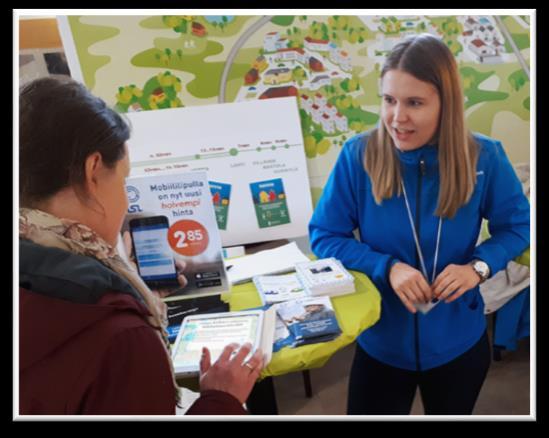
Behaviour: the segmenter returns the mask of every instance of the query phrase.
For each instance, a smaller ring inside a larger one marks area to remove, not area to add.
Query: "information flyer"
[[[151,289],[172,291],[165,300],[171,300],[205,295],[218,294],[229,289],[222,257],[222,247],[211,195],[209,183],[205,172],[187,172],[149,176],[139,176],[127,178],[126,187],[129,203],[129,209],[122,230],[127,252],[131,252],[141,276]],[[184,276],[183,285],[177,277]]]

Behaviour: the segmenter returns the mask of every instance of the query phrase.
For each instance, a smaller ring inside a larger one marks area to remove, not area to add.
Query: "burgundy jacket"
[[[158,335],[145,319],[149,313],[138,295],[126,281],[94,259],[53,248],[47,248],[25,240],[20,240],[20,337],[20,369],[19,394],[21,415],[50,415],[73,414],[102,415],[175,415],[175,390],[167,354]],[[221,391],[204,391],[186,414],[202,415],[247,414],[245,410],[235,397]]]

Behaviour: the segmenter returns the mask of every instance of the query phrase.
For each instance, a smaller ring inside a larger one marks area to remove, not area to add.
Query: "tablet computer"
[[[188,316],[183,321],[176,340],[172,349],[172,358],[176,375],[194,375],[199,374],[202,348],[207,347],[210,352],[212,365],[218,359],[224,349],[228,344],[235,343],[242,345],[248,342],[254,347],[244,361],[248,360],[261,344],[264,312],[260,310],[250,310],[252,311],[230,312]]]

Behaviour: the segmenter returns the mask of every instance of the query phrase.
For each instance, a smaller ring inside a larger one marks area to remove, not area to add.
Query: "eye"
[[[394,99],[390,96],[384,96],[384,101],[389,104],[390,104],[394,103]]]
[[[410,104],[412,107],[417,107],[422,105],[423,103],[421,101],[417,100],[412,100],[411,99]]]

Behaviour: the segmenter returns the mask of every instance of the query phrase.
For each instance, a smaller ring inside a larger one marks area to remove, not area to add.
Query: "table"
[[[353,342],[360,333],[379,320],[381,309],[381,297],[375,286],[365,274],[355,271],[348,271],[355,277],[356,293],[331,298],[338,322],[342,331],[341,335],[333,341],[322,343],[307,345],[295,348],[284,348],[273,354],[271,361],[261,374],[261,378],[286,374],[292,372],[322,367],[334,353]],[[238,311],[262,306],[260,297],[253,283],[248,282],[240,285],[233,286],[229,292],[221,296],[222,300],[229,303],[231,311]]]
[[[381,309],[381,297],[377,289],[366,275],[357,271],[349,271],[355,278],[356,293],[331,298],[335,313],[342,332],[340,336],[332,341],[293,348],[286,347],[273,354],[271,361],[264,369],[249,398],[247,404],[251,414],[261,414],[276,415],[278,411],[272,377],[298,371],[304,371],[305,384],[307,389],[306,393],[311,394],[310,376],[308,370],[321,367],[327,362],[334,353],[353,342],[361,332],[373,325],[379,320]],[[249,282],[233,286],[229,292],[221,296],[222,300],[230,304],[230,311],[238,311],[263,306],[260,297],[253,283]]]

